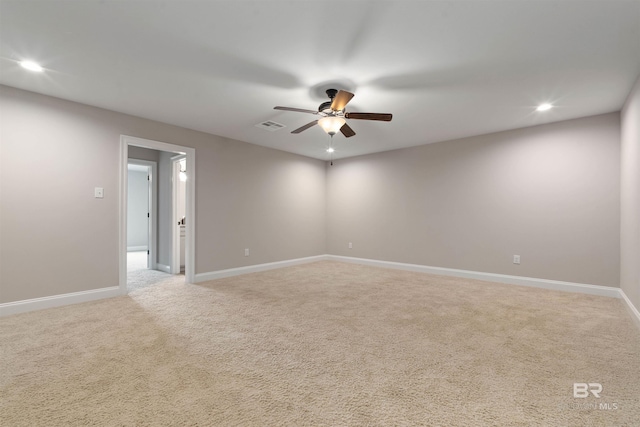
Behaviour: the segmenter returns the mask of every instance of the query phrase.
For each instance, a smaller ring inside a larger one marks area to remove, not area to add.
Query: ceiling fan
[[[339,131],[347,138],[354,136],[357,133],[347,124],[345,119],[387,121],[392,121],[392,114],[384,113],[372,113],[346,112],[345,108],[348,103],[354,96],[354,94],[343,90],[329,89],[325,91],[330,100],[320,104],[317,111],[305,109],[277,106],[273,109],[306,113],[322,116],[320,118],[290,132],[296,134],[300,133],[312,127],[317,124],[321,126],[329,135],[333,136]]]

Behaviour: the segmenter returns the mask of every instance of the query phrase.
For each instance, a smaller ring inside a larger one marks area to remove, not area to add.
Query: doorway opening
[[[152,281],[157,277],[159,282],[170,274],[174,275],[184,273],[186,283],[192,283],[195,275],[195,150],[191,148],[123,135],[121,139],[120,228],[120,287],[122,294],[141,286],[139,278],[144,275],[143,281]],[[154,154],[158,157],[158,162],[129,158],[133,156],[143,157]],[[141,269],[137,275],[133,275],[130,267]],[[181,176],[185,178],[188,170],[188,179],[181,181]],[[132,282],[128,288],[128,281]]]
[[[127,271],[133,271],[143,269],[156,269],[157,215],[157,162],[145,160],[129,158],[127,165],[128,176],[127,183]]]

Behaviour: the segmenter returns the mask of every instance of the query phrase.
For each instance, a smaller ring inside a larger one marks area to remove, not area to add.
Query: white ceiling
[[[314,109],[326,99],[323,91],[331,86],[356,93],[347,111],[394,113],[393,122],[349,121],[357,135],[346,140],[340,133],[334,139],[335,159],[615,111],[619,111],[640,71],[640,1],[333,1],[201,1],[157,0],[0,1],[0,83],[16,87],[325,160],[329,137],[317,126],[295,136],[289,133],[317,116],[272,110],[277,105]],[[47,71],[35,75],[17,66],[22,59],[37,60]],[[273,133],[253,126],[269,119],[287,126]],[[534,112],[535,105],[549,101],[557,107],[545,113]]]

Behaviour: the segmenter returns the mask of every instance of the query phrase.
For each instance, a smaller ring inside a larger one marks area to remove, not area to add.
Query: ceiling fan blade
[[[345,114],[345,118],[348,119],[370,120],[383,121],[392,121],[392,114],[384,113],[367,113],[349,112]]]
[[[340,132],[347,138],[354,136],[356,134],[353,130],[349,125],[345,123],[340,129]]]
[[[295,108],[289,107],[277,106],[273,108],[276,110],[290,111],[299,112],[305,113],[318,114],[318,111],[305,109]]]
[[[340,90],[334,98],[331,105],[331,109],[335,111],[340,111],[344,109],[348,103],[354,96],[354,94],[346,91]]]
[[[301,127],[296,129],[291,132],[293,134],[297,134],[302,132],[318,123],[318,120],[315,120]]]

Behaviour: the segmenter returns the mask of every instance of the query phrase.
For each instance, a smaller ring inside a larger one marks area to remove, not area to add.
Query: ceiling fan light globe
[[[319,120],[318,119],[318,123],[326,133],[332,136],[335,135],[346,122],[345,118],[339,117],[331,116],[329,117],[325,117]]]

